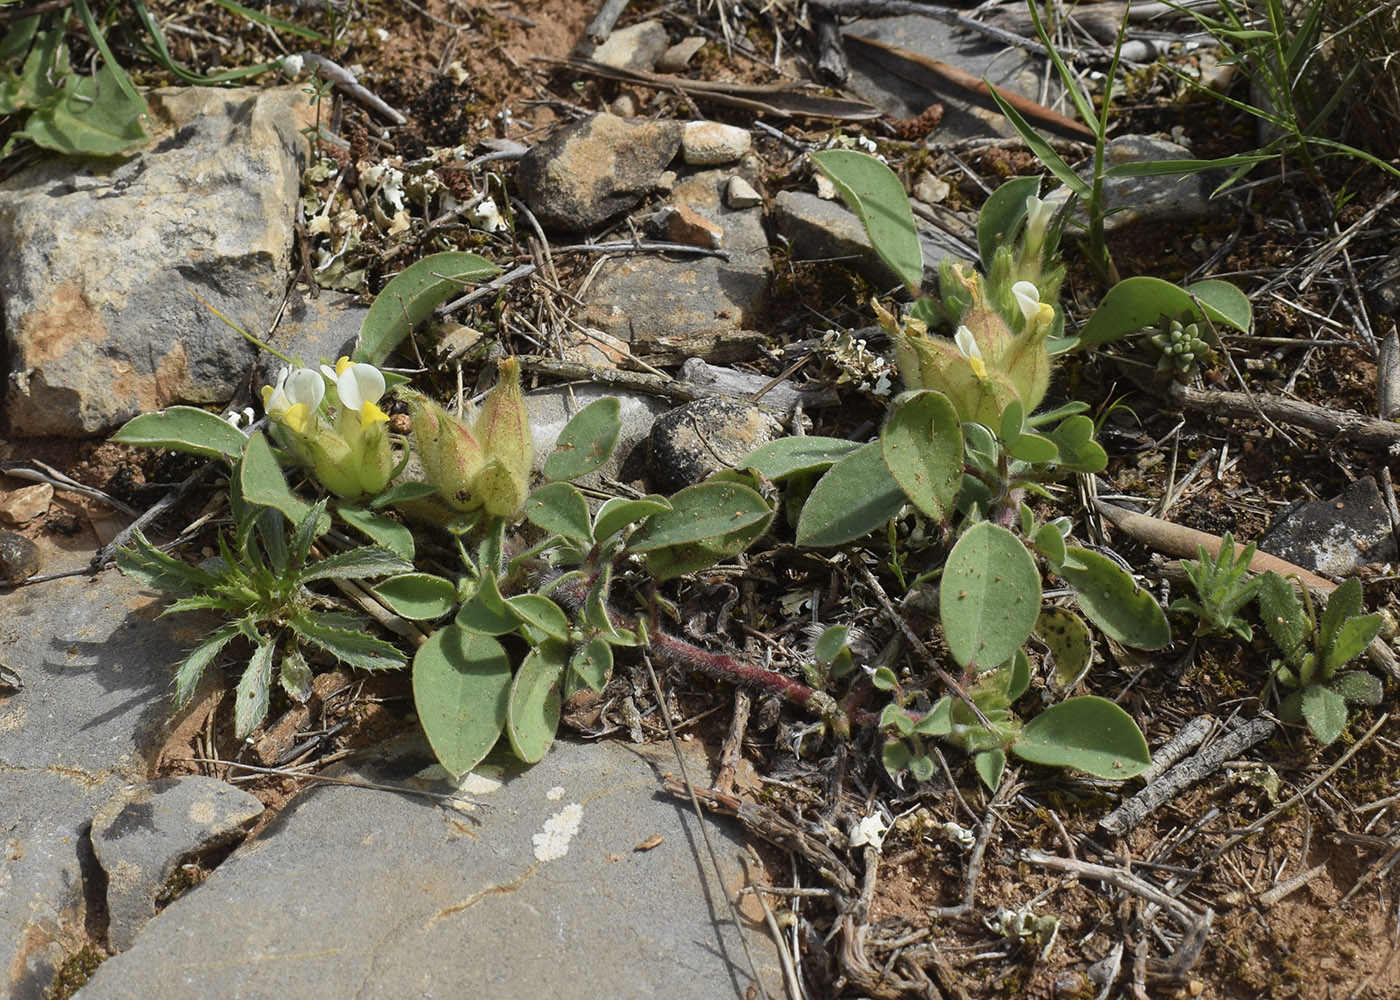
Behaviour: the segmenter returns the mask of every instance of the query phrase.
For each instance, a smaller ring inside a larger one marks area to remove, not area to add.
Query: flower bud
[[[481,507],[481,501],[475,492],[475,481],[485,462],[485,455],[477,438],[469,428],[436,403],[421,395],[412,395],[409,400],[413,432],[426,481],[435,488],[441,497],[456,510],[466,512]]]
[[[483,501],[489,513],[498,516],[509,516],[518,512],[527,495],[530,471],[533,460],[533,440],[529,429],[521,385],[519,363],[515,358],[507,358],[499,363],[499,380],[484,400],[475,426],[485,451],[488,469],[479,488],[488,494]]]

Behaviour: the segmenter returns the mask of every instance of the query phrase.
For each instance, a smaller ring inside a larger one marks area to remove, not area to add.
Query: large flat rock
[[[20,675],[21,690],[0,700],[0,829],[6,844],[0,867],[0,992],[13,1000],[40,1000],[51,986],[54,973],[69,952],[81,945],[88,913],[83,880],[96,869],[87,835],[94,810],[125,782],[146,777],[148,755],[159,742],[169,713],[172,667],[198,639],[208,621],[197,616],[155,621],[164,602],[113,570],[95,577],[69,577],[0,591],[0,645],[6,665]],[[47,552],[46,572],[86,560],[87,553]]]
[[[323,785],[302,794],[256,840],[245,844],[207,880],[153,919],[130,950],[107,961],[77,996],[84,1000],[253,1000],[432,997],[513,998],[742,998],[751,979],[724,896],[744,884],[735,856],[740,844],[736,829],[707,818],[725,876],[721,885],[706,858],[696,819],[686,806],[658,795],[658,770],[675,770],[668,750],[651,759],[622,745],[561,743],[529,771],[510,770],[497,789],[472,788],[480,807],[465,814],[429,800],[360,787]],[[343,774],[381,783],[421,782],[437,770],[424,744],[413,738],[406,749]],[[781,993],[774,948],[764,931],[747,924],[742,928],[771,996]],[[658,833],[665,839],[650,851],[635,848]]]

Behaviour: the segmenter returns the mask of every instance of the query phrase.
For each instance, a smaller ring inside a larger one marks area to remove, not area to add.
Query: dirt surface
[[[757,839],[789,824],[830,845],[862,888],[858,899],[772,897],[771,902],[794,924],[807,996],[1087,997],[1380,998],[1400,996],[1396,793],[1400,791],[1400,735],[1392,682],[1384,706],[1357,712],[1341,741],[1322,749],[1300,728],[1281,730],[1114,842],[1096,824],[1118,799],[1117,790],[1030,766],[1012,767],[993,798],[960,750],[947,750],[932,781],[893,780],[883,771],[876,734],[813,743],[806,716],[755,696],[737,764],[734,794],[777,815],[751,827]],[[551,126],[601,108],[624,88],[539,62],[568,56],[596,11],[565,0],[470,5],[459,0],[357,5],[331,54],[410,119],[387,133],[353,104],[337,102],[328,114],[345,142],[321,147],[336,161],[414,159],[439,149],[501,139],[534,142]],[[1285,506],[1333,494],[1392,460],[1303,430],[1174,410],[1143,387],[1128,346],[1080,356],[1065,368],[1052,393],[1090,402],[1111,461],[1098,491],[1156,500],[1198,462],[1205,463],[1166,516],[1213,534],[1256,537]],[[1344,163],[1325,169],[1320,187],[1291,177],[1238,197],[1230,212],[1200,224],[1155,224],[1115,233],[1110,244],[1121,273],[1182,279],[1203,265],[1250,291],[1291,268],[1362,217],[1396,182]],[[1390,214],[1355,235],[1346,267],[1335,262],[1304,288],[1294,279],[1255,303],[1256,341],[1229,338],[1202,386],[1284,394],[1339,410],[1375,413],[1375,355],[1336,299],[1357,266],[1393,249],[1396,227]],[[799,670],[808,618],[868,628],[877,647],[892,631],[831,556],[782,546],[750,553],[742,574],[708,573],[667,593],[698,612],[676,624],[702,644]],[[311,704],[277,709],[250,753],[236,745],[223,695],[210,685],[185,712],[160,766],[227,775],[226,760],[314,770],[409,724],[407,675],[371,678],[324,673]],[[1101,644],[1092,690],[1119,700],[1158,746],[1194,717],[1252,718],[1264,710],[1268,641],[1247,645],[1205,641],[1145,657]],[[714,6],[634,4],[621,23],[657,16],[675,39],[699,32],[711,38],[690,72],[702,78],[769,82],[777,37],[789,55],[804,36],[788,5],[741,14]],[[820,336],[830,325],[868,326],[870,288],[840,266],[781,262],[766,347],[747,367],[777,375],[785,345]],[[189,473],[189,463],[95,442],[6,444],[3,465],[36,458],[139,509]],[[1007,142],[954,156],[932,134],[928,150],[896,139],[879,122],[841,128],[871,135],[909,183],[925,169],[951,182],[948,207],[971,212],[1001,179],[1041,171],[1025,147]],[[1204,156],[1249,149],[1248,128],[1217,104],[1181,100],[1163,74],[1134,94],[1115,132],[1183,130]],[[564,716],[578,731],[661,740],[665,733],[643,684],[630,674],[642,713],[629,717],[615,703],[580,697]],[[736,703],[704,681],[676,674],[673,718],[708,742],[724,743]],[[23,533],[108,538],[119,521],[102,502],[59,489],[49,514],[18,527]],[[368,293],[406,262],[447,244],[418,220],[406,233],[364,232]],[[1180,901],[1210,923],[1184,927],[1143,893],[1030,864],[1028,850],[1109,867]],[[159,15],[244,44],[239,60],[266,56],[267,35],[225,14],[153,2]],[[685,119],[702,114],[748,126],[752,115],[636,88],[644,113]],[[881,416],[884,401],[851,394],[838,412],[814,413],[814,432],[840,435]],[[516,337],[510,310],[539,319],[543,287],[463,321]],[[878,854],[845,844],[851,825],[879,805],[898,818]],[[790,148],[760,137],[756,145],[773,189],[799,185]],[[812,854],[769,855],[784,884],[826,888]],[[1099,293],[1071,246],[1066,308],[1082,319]],[[505,191],[502,172],[437,171],[453,195]],[[527,247],[466,233],[452,246],[479,250],[503,264],[530,259]],[[1053,943],[1004,930],[1008,911],[1059,917]],[[1395,575],[1388,565],[1367,572],[1366,607],[1396,611]],[[1113,532],[1106,540],[1136,569],[1152,576],[1161,558]],[[295,776],[261,778],[250,785],[275,810],[300,786]],[[200,66],[215,53],[192,34],[171,35],[176,56]],[[165,527],[176,532],[212,499],[208,490],[194,494]],[[783,131],[799,141],[829,132],[822,123],[785,122]],[[1092,527],[1070,493],[1043,505]],[[282,16],[325,30],[318,15],[274,5]],[[883,537],[866,543],[873,569],[891,557]],[[733,589],[733,612],[715,620],[715,592]],[[587,265],[559,271],[566,292],[578,287]],[[825,361],[807,368],[812,380],[835,376]],[[212,526],[192,544],[212,554]],[[1347,764],[1314,785],[1344,753]],[[3,477],[0,491],[27,484]],[[741,48],[726,52],[726,29]]]

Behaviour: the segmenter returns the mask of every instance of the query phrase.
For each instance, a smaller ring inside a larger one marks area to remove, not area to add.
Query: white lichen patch
[[[561,786],[554,786],[547,791],[545,795],[547,800],[552,802],[561,800],[566,792],[565,788]]]
[[[533,836],[534,854],[539,861],[546,862],[560,859],[567,853],[569,844],[579,829],[582,815],[582,806],[577,803],[570,803],[544,823],[542,830]]]

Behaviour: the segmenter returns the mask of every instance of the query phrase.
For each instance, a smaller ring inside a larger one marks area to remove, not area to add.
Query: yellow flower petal
[[[295,433],[300,433],[305,429],[310,413],[309,407],[304,403],[295,403],[283,412],[280,416],[280,421]]]
[[[360,416],[360,425],[362,430],[368,428],[377,422],[387,422],[391,418],[373,402],[367,402],[362,405]]]

